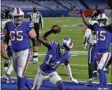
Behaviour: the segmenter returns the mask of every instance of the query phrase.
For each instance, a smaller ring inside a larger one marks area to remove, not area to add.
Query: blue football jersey
[[[60,64],[70,60],[71,59],[71,55],[72,54],[68,53],[63,54],[63,55],[58,52],[58,44],[55,42],[51,42],[51,47],[46,54],[46,56],[43,62],[40,66],[40,68],[43,72],[48,73],[52,73],[50,72],[56,71],[56,69]]]
[[[99,25],[95,24],[94,27],[95,32],[96,30],[97,38],[97,42],[96,47],[98,51],[98,52],[102,53],[103,52],[109,52],[110,50],[111,37],[111,33],[107,30],[109,29],[105,27],[100,27]]]
[[[12,48],[14,51],[19,51],[24,50],[30,48],[30,38],[28,34],[31,30],[32,27],[34,27],[33,23],[24,21],[19,25],[17,26],[12,22],[7,22],[5,26],[6,31],[9,32],[10,36],[10,37]]]

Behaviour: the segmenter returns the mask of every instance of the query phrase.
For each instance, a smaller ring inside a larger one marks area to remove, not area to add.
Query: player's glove
[[[84,10],[83,12],[83,9],[80,9],[80,14],[83,14]]]
[[[37,52],[33,52],[33,54],[32,63],[35,64],[38,62],[38,53]]]
[[[78,84],[78,81],[76,79],[72,78],[71,77],[71,81],[77,84]]]
[[[87,49],[87,44],[88,43],[84,44],[84,49]]]

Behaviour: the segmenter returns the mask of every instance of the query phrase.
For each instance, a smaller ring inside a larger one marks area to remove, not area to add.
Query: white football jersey
[[[93,44],[97,43],[96,34],[95,35],[93,30],[92,32],[90,29],[87,29],[84,35],[84,39],[87,38],[87,43],[89,44]]]
[[[7,21],[2,21],[2,22],[1,26],[2,24],[1,28],[4,29],[6,23],[12,20],[10,19],[5,20]]]

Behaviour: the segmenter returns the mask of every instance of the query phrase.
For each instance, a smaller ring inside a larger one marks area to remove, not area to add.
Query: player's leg
[[[7,84],[9,80],[8,74],[7,76],[6,72],[7,72],[10,61],[11,60],[5,60],[4,58],[4,71],[5,75],[2,77],[5,81]]]
[[[12,73],[13,69],[12,63],[11,63],[6,72],[5,75],[8,79],[7,78],[7,83],[12,83],[13,82],[10,78],[10,74]],[[7,51],[9,57],[12,57],[13,52],[12,51],[11,46],[8,46]]]
[[[110,58],[110,54],[111,55],[108,51],[107,53],[103,53],[98,65],[99,79],[100,84],[100,88],[107,88],[107,83],[105,70],[104,70]]]
[[[38,23],[34,23],[34,30],[35,30],[37,37],[37,43],[38,43],[38,45],[40,45],[40,43],[38,39],[39,36],[39,27],[38,27]],[[32,60],[32,63],[35,64],[38,62],[38,58],[37,59]],[[33,54],[32,54],[33,55]],[[33,57],[33,56],[32,56]]]
[[[17,53],[18,54],[18,58],[17,62],[18,60],[17,65],[17,71],[18,85],[18,90],[20,90],[24,88],[24,84],[29,90],[31,89],[31,86],[28,81],[27,77],[24,76],[24,72],[25,72],[28,64],[30,60],[30,50],[28,49],[26,50],[24,50]]]
[[[10,61],[11,60],[4,60],[4,72],[6,73],[7,72]],[[7,52],[8,56],[10,57],[9,53],[10,53],[9,49],[10,47],[8,45]]]
[[[44,76],[42,74],[40,69],[38,69],[38,71],[35,77],[33,84],[32,90],[36,90],[34,89],[39,90],[43,82],[44,78]]]
[[[94,46],[92,45],[90,45],[88,52],[88,68],[89,80],[86,85],[91,86],[92,85],[92,81],[93,71],[93,64],[94,66],[93,62],[94,58],[95,58],[94,53],[95,53],[94,50]]]
[[[109,60],[109,61],[106,66],[106,72],[109,73],[109,67],[112,63],[112,54],[111,57]]]
[[[7,72],[10,61],[11,60],[8,60],[4,59],[4,73],[6,73]]]
[[[34,25],[36,34],[37,36],[37,38],[38,42],[37,40],[38,44],[39,45],[40,45],[40,41],[39,43],[38,37],[40,36],[40,28],[39,23],[35,23]]]
[[[93,52],[94,57],[92,61],[94,62],[92,62],[93,64],[93,74],[92,78],[94,79],[98,79],[97,70],[97,61],[98,57],[97,59],[98,54],[96,50],[96,48],[94,48],[94,54]]]
[[[10,75],[13,70],[13,67],[12,62],[8,69],[6,73],[3,77],[5,78],[6,83],[13,83],[15,81],[11,80]]]
[[[65,87],[60,76],[56,73],[58,72],[55,72],[51,73],[49,81],[54,84],[56,84],[59,88],[61,90],[65,90]]]
[[[98,79],[97,70],[97,62],[95,60],[93,68],[93,74],[92,78],[94,79]]]

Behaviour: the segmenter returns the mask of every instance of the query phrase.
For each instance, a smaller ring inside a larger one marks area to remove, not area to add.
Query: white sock
[[[13,67],[12,62],[8,69],[6,73],[6,74],[10,75],[13,70]]]
[[[36,75],[34,80],[33,87],[31,88],[38,90],[39,90],[41,85],[42,85],[43,80],[43,76],[40,71],[39,69]]]
[[[4,72],[6,73],[7,72],[10,61],[5,59],[4,60]]]
[[[6,73],[8,68],[9,67],[4,67],[4,72]]]
[[[31,88],[35,89],[37,85],[37,76],[38,72],[36,75],[33,83],[33,87]]]

